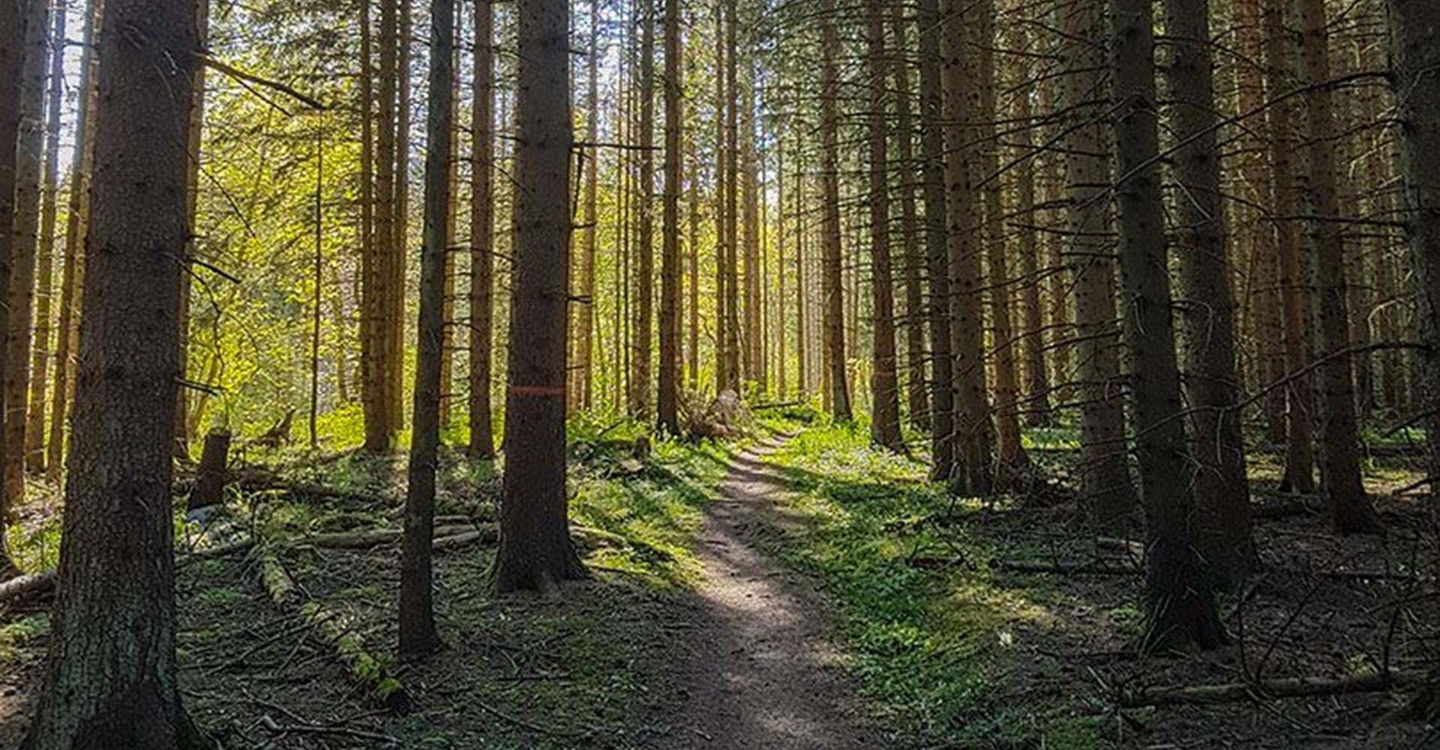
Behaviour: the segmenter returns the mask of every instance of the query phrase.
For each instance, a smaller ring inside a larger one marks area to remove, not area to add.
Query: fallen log
[[[332,649],[352,680],[361,686],[369,698],[393,711],[402,712],[407,710],[412,702],[402,683],[388,672],[382,662],[367,652],[358,633],[346,624],[349,619],[339,611],[307,598],[284,567],[272,546],[264,545],[256,548],[255,560],[258,564],[261,580],[272,600],[279,606],[297,609],[319,639]]]
[[[1384,692],[1396,687],[1418,684],[1425,681],[1427,674],[1417,671],[1390,671],[1392,672],[1350,676],[1339,678],[1299,677],[1281,678],[1248,682],[1179,687],[1148,688],[1122,693],[1119,699],[1120,706],[1126,708],[1183,705],[1210,705],[1271,698],[1294,698],[1328,696],[1372,692]]]
[[[301,540],[306,544],[329,549],[366,549],[399,541],[403,536],[403,529],[375,529],[371,530],[314,535]],[[432,533],[432,539],[450,537],[477,531],[490,534],[498,540],[498,531],[493,524],[477,525],[469,523],[451,525],[435,526]]]
[[[48,594],[54,589],[57,581],[57,572],[53,570],[37,574],[24,576],[0,583],[0,603]],[[235,542],[177,555],[175,564],[178,568],[201,559],[220,557],[249,550],[255,543],[253,539],[246,539]]]
[[[48,571],[43,573],[22,576],[0,583],[0,603],[19,599],[30,596],[37,596],[50,592],[54,588],[57,576],[55,571]]]

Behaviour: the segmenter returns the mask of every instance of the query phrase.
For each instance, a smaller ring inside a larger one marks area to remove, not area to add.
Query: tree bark
[[[925,252],[929,295],[926,301],[930,347],[931,448],[934,479],[949,482],[953,472],[954,406],[950,341],[950,326],[945,167],[945,129],[943,123],[940,16],[938,0],[919,0],[920,110],[923,163]]]
[[[632,347],[629,404],[630,415],[643,419],[650,416],[653,325],[654,273],[654,111],[655,25],[654,0],[637,0],[635,11],[640,28],[639,142],[639,183],[636,198],[638,202],[638,221],[632,315]]]
[[[872,406],[871,439],[877,445],[896,453],[905,450],[901,433],[894,322],[893,284],[890,251],[890,221],[887,148],[889,131],[887,106],[886,73],[889,66],[885,41],[885,14],[882,0],[866,0],[866,31],[869,86],[868,139],[868,193],[871,270],[873,360],[870,385]]]
[[[568,531],[566,483],[565,394],[569,232],[569,155],[572,143],[568,68],[569,12],[567,0],[520,0],[517,7],[518,33],[517,148],[515,170],[515,289],[511,309],[511,331],[528,345],[511,349],[506,416],[510,423],[527,425],[527,429],[507,431],[501,535],[492,581],[496,591],[553,590],[561,581],[586,577]]]
[[[1269,3],[1264,8],[1262,22],[1264,27],[1266,82],[1270,98],[1275,101],[1268,114],[1270,168],[1273,181],[1273,214],[1278,217],[1273,223],[1286,369],[1290,376],[1285,389],[1287,434],[1285,468],[1280,490],[1307,493],[1314,491],[1314,462],[1310,412],[1313,401],[1310,386],[1308,347],[1306,337],[1309,296],[1295,223],[1287,218],[1297,215],[1300,203],[1297,165],[1295,159],[1299,141],[1296,123],[1299,117],[1297,105],[1290,96],[1297,88],[1294,41],[1287,26],[1287,4]]]
[[[1109,244],[1111,203],[1105,194],[1110,181],[1110,143],[1103,125],[1107,103],[1104,50],[1088,41],[1106,38],[1105,8],[1100,0],[1082,0],[1061,22],[1066,36],[1071,39],[1063,95],[1064,105],[1073,117],[1064,140],[1066,150],[1068,243],[1063,259],[1072,270],[1075,302],[1076,377],[1079,382],[1082,498],[1091,526],[1118,536],[1138,521],[1136,497],[1126,457],[1126,415],[1123,407],[1118,350],[1120,330],[1116,324],[1114,253]]]
[[[41,215],[37,252],[34,335],[31,357],[29,385],[29,402],[25,435],[25,467],[28,473],[38,475],[44,472],[46,394],[49,377],[52,302],[54,286],[54,242],[58,210],[59,146],[64,85],[64,58],[67,14],[63,5],[57,5],[52,20],[53,31],[50,36],[49,70],[45,133],[45,153]]]
[[[494,146],[493,81],[494,75],[493,30],[494,7],[490,0],[476,0],[475,8],[474,96],[472,114],[472,172],[470,298],[468,419],[470,431],[468,450],[473,459],[491,459],[495,457],[491,395],[494,304],[494,201],[493,174]],[[593,247],[593,218],[590,241]]]
[[[662,287],[660,317],[660,368],[658,382],[657,414],[660,427],[672,435],[679,435],[678,392],[680,377],[680,346],[679,313],[681,274],[679,199],[682,179],[682,160],[681,132],[684,116],[681,107],[681,64],[680,13],[679,0],[664,0],[664,43],[665,65],[664,86],[665,108],[665,177],[662,264]]]
[[[90,282],[86,285],[70,476],[67,484],[59,582],[45,687],[24,747],[33,750],[84,747],[192,748],[204,745],[183,712],[177,693],[171,474],[179,363],[181,263],[191,232],[187,219],[187,122],[198,63],[194,0],[110,0],[99,40],[100,70],[90,248]]]
[[[20,118],[15,159],[16,188],[13,226],[8,228],[13,234],[13,260],[8,285],[9,318],[7,368],[3,374],[5,413],[3,437],[5,444],[3,466],[4,492],[17,504],[25,499],[24,473],[29,377],[29,359],[33,332],[35,279],[41,203],[45,93],[45,80],[48,58],[49,0],[28,0],[24,47],[24,61],[21,79]]]
[[[366,337],[369,342],[368,364],[362,383],[365,412],[365,450],[375,454],[391,451],[395,425],[393,404],[390,397],[392,342],[390,334],[392,269],[395,239],[396,127],[397,15],[396,0],[380,0],[376,145],[374,152],[374,209],[372,269],[362,293],[369,323]]]
[[[413,400],[413,429],[409,459],[399,599],[399,653],[411,658],[428,655],[440,646],[434,619],[432,595],[432,539],[439,442],[446,273],[451,202],[451,162],[453,158],[454,71],[454,0],[431,0],[430,11],[429,96],[427,110],[427,144],[424,193],[424,248],[421,260],[416,373]]]
[[[1143,650],[1194,645],[1207,649],[1219,646],[1227,639],[1216,611],[1212,589],[1195,548],[1194,497],[1190,476],[1184,422],[1176,417],[1181,411],[1180,381],[1176,356],[1164,215],[1158,172],[1159,153],[1154,66],[1154,26],[1150,0],[1110,0],[1110,62],[1116,154],[1119,248],[1126,303],[1125,328],[1136,435],[1135,442],[1148,529]]]
[[[853,419],[847,378],[844,327],[844,293],[842,279],[842,248],[839,185],[839,158],[838,109],[839,83],[835,52],[839,45],[836,29],[837,20],[834,0],[822,0],[819,10],[822,29],[821,98],[822,117],[821,128],[821,155],[823,263],[822,286],[825,348],[832,416],[838,421],[847,422]]]
[[[1427,421],[1430,444],[1430,478],[1440,477],[1440,412],[1432,407],[1440,401],[1440,10],[1421,0],[1388,0],[1391,37],[1391,56],[1401,129],[1400,160],[1406,215],[1406,229],[1416,275],[1418,339],[1429,346],[1422,354],[1421,392],[1426,395],[1421,403],[1432,405]],[[1432,512],[1440,517],[1440,491],[1432,481]]]
[[[1331,505],[1336,532],[1344,534],[1373,531],[1379,525],[1361,482],[1358,433],[1351,365],[1349,327],[1344,266],[1345,252],[1332,143],[1336,133],[1330,86],[1330,69],[1324,0],[1298,0],[1302,66],[1307,89],[1304,97],[1308,127],[1306,229],[1315,252],[1310,278],[1315,292],[1317,354],[1322,357],[1315,376],[1319,421],[1321,491]]]
[[[69,425],[69,413],[75,385],[76,359],[74,355],[78,346],[81,286],[85,256],[84,241],[88,225],[97,90],[96,59],[93,42],[103,17],[104,0],[92,0],[92,7],[88,15],[81,60],[79,107],[67,205],[67,220],[57,337],[55,381],[52,389],[46,462],[46,481],[57,486],[61,484]]]
[[[21,75],[23,67],[26,14],[20,3],[0,3],[0,143],[16,143],[20,119]],[[15,159],[0,157],[0,282],[10,278],[13,262],[15,235],[7,229],[13,225],[16,187]],[[20,572],[11,559],[6,543],[6,532],[13,519],[13,507],[17,504],[0,481],[0,580],[9,579]],[[0,466],[5,465],[6,453],[3,437],[6,418],[2,388],[0,388]],[[0,332],[8,331],[10,315],[8,305],[0,305]],[[7,372],[9,367],[8,348],[0,343],[0,373]]]
[[[921,229],[916,200],[916,186],[920,176],[914,152],[914,124],[912,112],[913,89],[907,57],[909,49],[908,26],[901,3],[890,5],[890,22],[895,48],[890,64],[894,81],[896,104],[895,139],[897,143],[899,200],[900,204],[902,256],[904,260],[906,354],[904,367],[906,400],[911,424],[920,429],[930,429],[929,402],[926,378],[926,359],[925,342],[927,317],[922,282],[926,261],[921,244]]]
[[[944,38],[943,64],[948,246],[952,372],[956,417],[953,428],[954,454],[953,489],[960,495],[986,495],[991,491],[993,476],[991,444],[992,435],[986,386],[981,285],[982,248],[977,239],[983,229],[980,196],[977,187],[979,168],[975,123],[981,108],[973,46],[969,44],[970,20],[966,13],[975,9],[963,0],[947,0],[945,14],[941,21]]]
[[[1049,425],[1052,419],[1050,403],[1050,381],[1045,354],[1044,308],[1041,300],[1042,282],[1041,277],[1042,263],[1036,229],[1030,228],[1018,229],[1017,247],[1021,281],[1021,358],[1024,375],[1023,399],[1018,407],[1030,427]],[[1029,94],[1025,93],[1016,97],[1015,109],[1017,156],[1028,161],[1015,178],[1017,201],[1014,213],[1021,221],[1033,226],[1041,223],[1035,204],[1037,173],[1042,171],[1039,155],[1034,152],[1034,135],[1035,119]],[[1010,48],[1023,50],[1031,48],[1025,25],[1017,25],[1011,32]],[[1029,71],[1017,76],[1016,85],[1029,86]]]
[[[1239,399],[1241,386],[1235,369],[1235,316],[1221,181],[1208,0],[1164,0],[1165,28],[1172,52],[1166,74],[1172,103],[1170,128],[1183,146],[1171,157],[1182,197],[1177,203],[1175,239],[1184,298],[1179,308],[1187,403],[1190,410],[1191,455],[1195,461],[1194,490],[1199,516],[1199,545],[1217,582],[1228,589],[1238,586],[1258,561],[1253,541]]]

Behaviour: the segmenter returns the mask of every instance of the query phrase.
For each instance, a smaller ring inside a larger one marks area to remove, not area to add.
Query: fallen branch
[[[403,685],[389,674],[381,662],[366,651],[359,635],[343,624],[347,620],[341,613],[307,597],[294,582],[271,545],[257,546],[255,558],[259,566],[261,580],[271,598],[279,606],[296,608],[307,623],[311,625],[317,637],[330,646],[353,680],[360,684],[373,699],[392,710],[402,712],[409,708],[410,699]]]
[[[303,540],[307,544],[330,549],[364,549],[396,542],[403,537],[403,529],[379,529],[373,530],[313,535]],[[432,534],[434,540],[477,532],[482,535],[475,538],[480,540],[487,534],[498,541],[498,531],[494,525],[478,525],[467,523],[434,527]]]
[[[1143,570],[1139,567],[1096,564],[1092,563],[1047,563],[996,559],[990,561],[989,566],[994,570],[1011,572],[1074,575],[1125,576],[1142,574]]]
[[[1327,696],[1373,692],[1384,692],[1396,687],[1422,683],[1426,678],[1425,673],[1416,671],[1393,671],[1388,673],[1360,675],[1341,678],[1296,677],[1247,682],[1185,687],[1147,688],[1122,694],[1119,701],[1121,707],[1130,708],[1176,705],[1209,705],[1270,698],[1289,698]]]

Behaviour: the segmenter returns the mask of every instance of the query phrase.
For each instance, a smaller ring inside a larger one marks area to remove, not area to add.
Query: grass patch
[[[804,522],[776,546],[776,552],[791,565],[818,576],[835,601],[841,617],[840,633],[879,725],[890,728],[899,747],[965,746],[1087,748],[1102,746],[1097,720],[1086,716],[1075,698],[1021,699],[1035,684],[1046,685],[1058,665],[1034,655],[1034,640],[1052,625],[1051,603],[1066,596],[1062,591],[1011,588],[996,582],[985,564],[997,553],[992,544],[959,526],[930,523],[934,517],[978,513],[978,504],[952,498],[926,479],[928,467],[916,460],[871,449],[866,432],[832,424],[803,432],[771,457],[799,493],[783,501],[779,511]],[[938,570],[910,562],[918,558],[956,561]]]

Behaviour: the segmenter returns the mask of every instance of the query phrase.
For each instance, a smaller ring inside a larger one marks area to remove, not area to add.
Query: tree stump
[[[228,479],[228,455],[232,437],[230,432],[224,428],[217,428],[210,431],[206,436],[198,469],[197,479],[189,498],[187,508],[191,511],[220,504],[223,500],[223,491]]]

